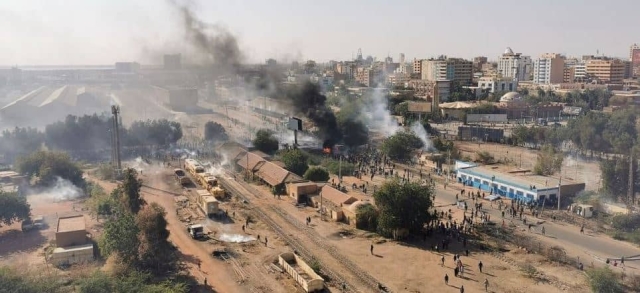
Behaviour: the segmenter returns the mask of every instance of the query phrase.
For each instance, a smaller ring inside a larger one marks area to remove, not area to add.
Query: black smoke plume
[[[194,13],[194,8],[192,4],[176,0],[169,0],[170,5],[178,10],[180,15],[183,28],[185,32],[186,41],[194,48],[197,54],[198,61],[208,65],[213,65],[215,73],[224,74],[234,73],[238,71],[243,59],[243,55],[238,45],[236,37],[225,28],[219,25],[214,25],[208,24],[198,19]]]
[[[339,129],[336,117],[334,113],[326,104],[326,96],[321,94],[319,86],[310,82],[306,82],[301,86],[289,89],[285,95],[290,100],[295,111],[302,114],[313,122],[318,129],[318,135],[324,140],[323,147],[331,147],[342,139],[342,134]]]

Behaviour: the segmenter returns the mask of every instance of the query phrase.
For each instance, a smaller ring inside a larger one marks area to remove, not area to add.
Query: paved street
[[[640,249],[632,244],[625,242],[613,239],[606,235],[599,234],[595,234],[591,231],[585,229],[585,234],[580,234],[580,228],[563,222],[553,222],[545,217],[536,221],[544,221],[531,232],[524,232],[535,236],[537,239],[549,244],[562,246],[567,252],[569,256],[580,257],[584,264],[603,262],[608,258],[616,258],[640,255]],[[437,189],[437,198],[441,201],[455,203],[455,196],[459,191],[460,186],[456,183],[456,190],[449,187],[445,191],[440,184]],[[501,225],[501,213],[495,203],[493,208],[491,208],[488,201],[483,201],[483,207],[491,216],[491,220]],[[633,269],[636,274],[640,273],[640,263],[634,263],[626,262],[628,268]],[[513,221],[522,231],[528,228],[519,220],[513,219]],[[546,236],[541,234],[541,226],[545,227]],[[530,215],[526,215],[528,221],[535,219]],[[511,221],[510,217],[505,215],[505,221]]]

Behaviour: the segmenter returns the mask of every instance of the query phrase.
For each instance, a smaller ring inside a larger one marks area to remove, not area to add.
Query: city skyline
[[[310,3],[277,1],[200,2],[193,5],[196,16],[204,22],[226,28],[237,38],[245,63],[261,63],[269,57],[284,62],[312,59],[321,62],[352,59],[361,47],[364,57],[371,55],[381,60],[390,55],[396,62],[400,53],[404,53],[407,61],[444,55],[469,59],[484,55],[494,62],[508,46],[516,52],[535,58],[544,53],[558,53],[575,57],[599,54],[627,59],[631,45],[640,41],[634,29],[640,26],[640,19],[633,16],[640,7],[640,2],[629,0],[617,0],[604,7],[592,0],[569,0],[559,3],[547,0],[515,5],[509,1],[458,1],[451,3],[408,1],[389,3],[382,1],[353,1],[345,3],[332,0]],[[189,57],[190,50],[185,42],[178,10],[167,1],[158,1],[151,5],[142,0],[126,1],[122,0],[86,2],[77,0],[67,1],[28,0],[0,2],[0,32],[7,40],[0,48],[0,66],[111,64],[118,61],[136,61],[143,64],[162,64],[161,56],[166,53],[182,53]]]

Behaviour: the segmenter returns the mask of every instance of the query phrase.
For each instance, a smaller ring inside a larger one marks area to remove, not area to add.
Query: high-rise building
[[[533,70],[534,72],[533,82],[540,84],[553,84],[562,83],[564,79],[564,56],[559,54],[551,53],[547,53],[540,56],[541,57],[534,62]]]
[[[624,78],[624,73],[625,65],[621,60],[617,59],[601,58],[596,59],[590,59],[586,61],[586,72],[590,78],[594,79],[601,83],[611,84],[622,83]]]
[[[640,77],[640,45],[636,44],[633,44],[630,49],[630,57],[631,65],[633,73],[633,76],[637,76]]]
[[[440,80],[449,80],[457,83],[461,85],[467,85],[471,83],[473,75],[472,74],[472,62],[470,61],[459,58],[448,58],[445,56],[438,57],[440,58],[424,60],[422,63],[421,75],[423,80],[437,81]]]
[[[587,78],[586,64],[583,62],[579,63],[574,66],[574,81],[581,82],[585,82]]]
[[[414,57],[413,64],[413,73],[416,74],[421,75],[422,61],[424,60],[420,59],[415,59]]]
[[[518,86],[518,82],[517,79],[507,78],[485,77],[480,77],[478,80],[478,87],[483,90],[486,90],[491,93],[495,93],[497,91],[506,91],[511,92],[516,90]]]
[[[524,56],[520,53],[514,53],[512,49],[508,47],[499,59],[498,64],[498,73],[503,77],[512,78],[516,78],[520,81],[526,81],[530,79],[532,68],[532,59],[528,56]]]
[[[474,72],[478,72],[481,71],[483,65],[488,62],[488,58],[483,56],[477,56],[479,57],[474,57],[473,62],[473,68]]]

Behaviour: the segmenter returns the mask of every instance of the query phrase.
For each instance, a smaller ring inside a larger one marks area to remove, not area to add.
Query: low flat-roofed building
[[[307,202],[309,195],[314,195],[318,193],[319,189],[318,184],[313,182],[303,182],[291,183],[287,184],[287,191],[290,196],[295,199],[297,203]]]
[[[558,193],[561,192],[561,198],[572,197],[585,189],[585,183],[575,182],[567,178],[562,178],[534,175],[528,170],[519,170],[508,172],[503,171],[496,167],[476,166],[459,168],[456,175],[458,182],[485,192],[492,194],[497,194],[512,199],[520,200],[525,202],[552,203],[557,202],[558,198]]]
[[[82,245],[87,244],[87,240],[86,233],[87,235],[85,220],[83,215],[78,215],[76,216],[62,217],[58,219],[57,229],[55,234],[56,242],[56,247],[64,247]]]

